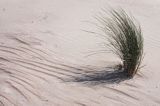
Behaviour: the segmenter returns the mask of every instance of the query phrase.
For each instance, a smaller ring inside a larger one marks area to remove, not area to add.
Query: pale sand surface
[[[158,0],[0,0],[0,106],[160,106],[160,67],[159,63],[160,57],[160,1]],[[118,60],[115,56],[104,52],[105,47],[103,45],[104,39],[83,31],[86,30],[98,32],[97,27],[89,22],[95,22],[94,17],[102,8],[111,6],[113,7],[121,7],[134,15],[142,26],[145,42],[144,41],[145,55],[143,65],[147,65],[132,79],[123,81],[119,83],[109,84],[106,82],[102,83],[82,82],[76,82],[71,80],[87,74],[94,73],[95,71],[108,70],[106,67],[116,64]],[[93,55],[92,54],[97,53],[98,50],[100,53]]]

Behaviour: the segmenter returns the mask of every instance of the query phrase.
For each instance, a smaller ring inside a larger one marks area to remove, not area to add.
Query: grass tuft
[[[101,27],[102,30],[105,34],[106,35],[109,42],[109,47],[111,51],[121,59],[122,63],[122,69],[129,75],[127,76],[133,77],[137,72],[140,68],[140,65],[142,61],[143,55],[143,38],[140,25],[137,22],[134,18],[133,16],[129,16],[123,9],[115,10],[113,9],[109,12],[111,13],[111,17],[110,18],[101,16],[97,18],[103,26],[104,27]]]

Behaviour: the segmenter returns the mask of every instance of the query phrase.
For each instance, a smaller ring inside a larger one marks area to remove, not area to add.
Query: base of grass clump
[[[108,46],[113,53],[121,59],[122,65],[119,65],[119,68],[125,72],[129,77],[133,77],[137,72],[140,68],[141,60],[142,62],[143,50],[143,39],[140,25],[138,24],[132,16],[127,15],[127,13],[122,9],[118,9],[120,10],[111,10],[111,14],[110,18],[108,17],[102,16],[104,17],[100,17],[97,19],[101,22],[102,26],[102,30],[105,34],[109,43],[107,46]]]

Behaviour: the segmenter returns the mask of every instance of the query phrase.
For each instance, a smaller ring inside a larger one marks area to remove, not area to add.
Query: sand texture
[[[160,106],[160,66],[159,62],[160,58],[160,0],[0,0],[0,106]],[[103,37],[97,34],[89,33],[86,31],[93,31],[99,33],[101,33],[95,24],[96,20],[93,18],[105,7],[110,7],[115,8],[120,7],[131,13],[141,24],[144,37],[144,45],[145,57],[142,64],[145,65],[137,75],[133,79],[127,80],[122,76],[116,77],[117,74],[113,72],[112,66],[118,63],[119,59],[113,55],[106,52],[106,48],[104,44],[106,41]]]

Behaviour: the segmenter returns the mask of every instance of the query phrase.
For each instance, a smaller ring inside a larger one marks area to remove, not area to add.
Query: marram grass
[[[107,37],[109,43],[109,47],[111,51],[121,59],[122,63],[122,70],[127,73],[127,74],[129,77],[133,77],[137,72],[140,68],[140,66],[143,56],[143,38],[140,25],[137,22],[132,16],[127,15],[127,13],[122,9],[118,9],[120,10],[111,10],[111,14],[110,18],[102,16],[97,19],[102,23],[103,27],[101,27],[103,32],[104,32]]]

